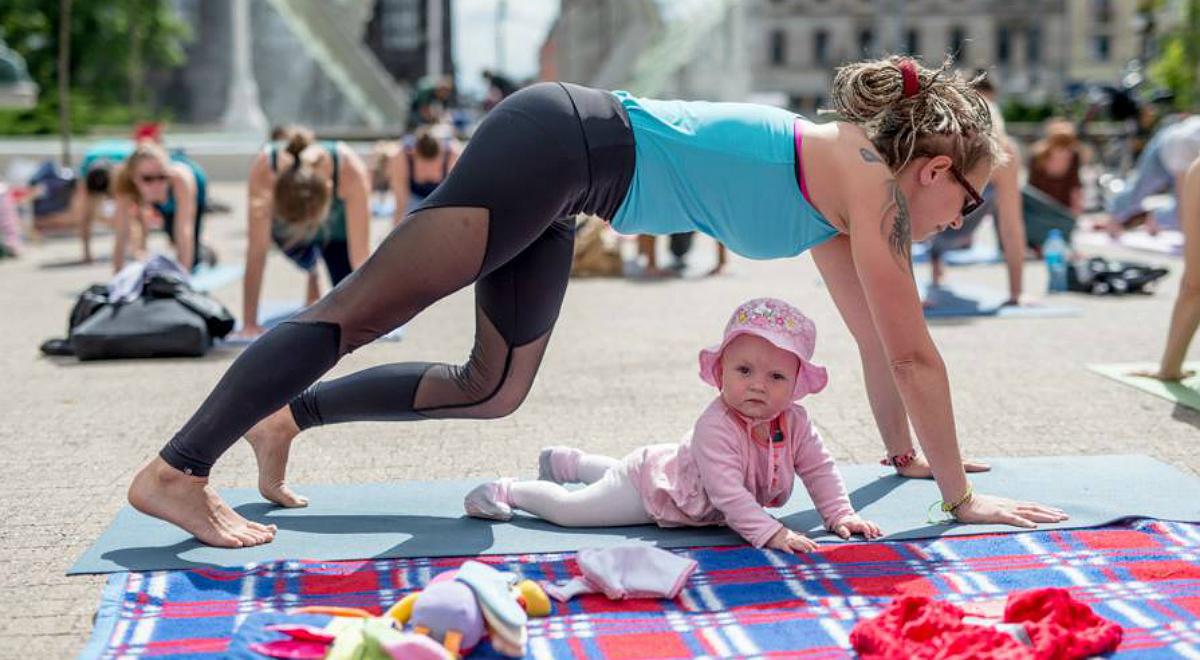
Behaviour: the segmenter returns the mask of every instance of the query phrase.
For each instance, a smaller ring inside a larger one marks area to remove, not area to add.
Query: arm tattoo
[[[911,232],[911,223],[907,203],[897,181],[891,179],[888,183],[891,189],[891,198],[884,206],[881,229],[893,254],[902,268],[911,274],[912,268],[911,249],[912,245]],[[889,215],[892,219],[889,227]]]
[[[869,163],[878,163],[883,164],[884,161],[874,152],[865,148],[860,148],[859,151],[863,160]]]

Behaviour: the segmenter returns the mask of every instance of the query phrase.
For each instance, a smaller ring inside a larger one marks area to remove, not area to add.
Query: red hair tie
[[[916,95],[919,91],[920,85],[915,63],[910,59],[903,59],[898,66],[902,75],[903,83],[903,96],[906,98]]]

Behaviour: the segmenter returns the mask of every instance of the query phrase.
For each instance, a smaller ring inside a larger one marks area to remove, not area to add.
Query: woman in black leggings
[[[1062,519],[1053,509],[972,493],[959,455],[945,370],[925,327],[911,272],[910,241],[959,222],[999,157],[986,109],[966,81],[896,59],[845,67],[834,84],[839,109],[848,122],[818,127],[782,110],[765,106],[654,101],[566,84],[544,83],[510,96],[487,116],[446,181],[388,237],[366,263],[315,305],[261,337],[237,359],[197,412],[135,478],[128,497],[135,508],[185,528],[207,544],[237,547],[270,541],[276,529],[239,517],[208,487],[207,474],[218,458],[244,434],[256,450],[262,495],[286,507],[306,504],[282,483],[290,441],[311,426],[349,421],[501,417],[516,410],[531,387],[561,305],[572,261],[573,214],[601,215],[626,234],[703,230],[743,255],[758,258],[790,257],[811,247],[835,300],[860,344],[873,408],[894,466],[916,476],[936,476],[944,498],[961,521],[1024,524]],[[408,363],[383,365],[314,385],[342,356],[407,322],[428,305],[473,282],[476,287],[476,340],[463,365]],[[909,414],[930,460],[912,459]]]

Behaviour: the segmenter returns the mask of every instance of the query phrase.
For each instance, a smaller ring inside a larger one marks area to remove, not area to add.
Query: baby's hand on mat
[[[969,500],[954,510],[954,517],[961,523],[996,523],[1028,528],[1036,528],[1038,523],[1052,523],[1068,520],[1069,516],[1062,510],[1033,502],[1017,501],[1007,498],[975,493]]]
[[[882,532],[877,524],[871,521],[862,520],[856,513],[842,518],[832,529],[833,532],[843,539],[848,539],[853,534],[859,534],[869,540],[877,539],[882,536]]]
[[[932,479],[933,475],[931,467],[927,460],[924,456],[918,455],[915,459],[906,466],[896,468],[898,474],[904,477],[911,478]],[[982,462],[970,460],[964,460],[963,465],[964,471],[968,473],[984,472],[992,470],[990,465]]]
[[[767,543],[767,547],[794,555],[797,551],[802,552],[810,552],[817,549],[818,544],[814,541],[785,527],[781,527],[772,537]]]

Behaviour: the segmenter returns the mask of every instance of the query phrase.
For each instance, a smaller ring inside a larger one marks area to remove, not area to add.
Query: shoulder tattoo
[[[911,227],[911,221],[906,200],[897,181],[893,179],[887,182],[890,189],[890,199],[885,203],[881,225],[881,230],[893,255],[902,268],[911,274],[912,270],[911,251],[912,246]]]

